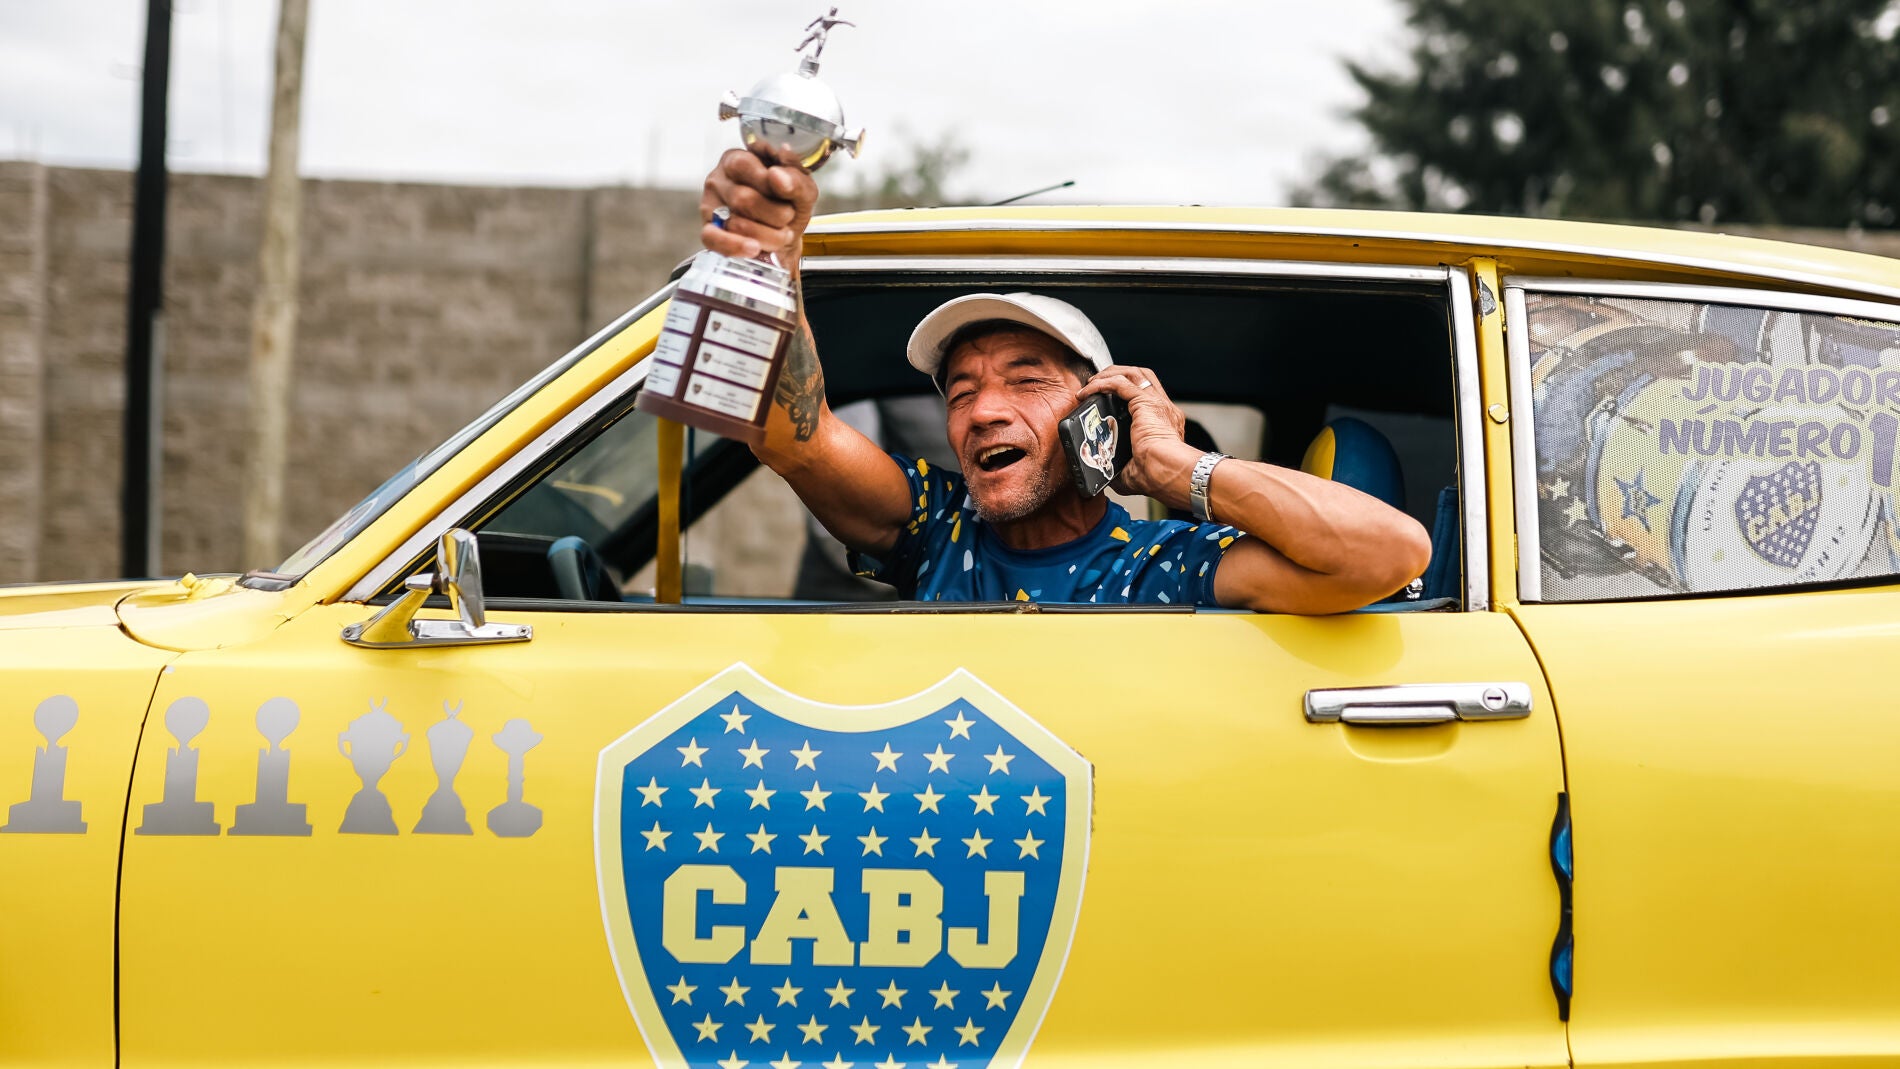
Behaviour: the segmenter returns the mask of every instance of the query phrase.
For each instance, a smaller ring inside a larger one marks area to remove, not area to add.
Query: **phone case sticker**
[[[1112,480],[1115,474],[1114,465],[1118,428],[1113,417],[1104,417],[1098,408],[1091,406],[1081,411],[1081,426],[1082,432],[1078,452],[1081,462],[1100,473],[1104,482]]]

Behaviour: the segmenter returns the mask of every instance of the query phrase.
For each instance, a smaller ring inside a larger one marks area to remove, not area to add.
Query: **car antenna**
[[[1010,204],[1032,196],[1074,186],[1076,181],[1072,179],[1000,200],[992,202],[984,206],[1001,206]]]

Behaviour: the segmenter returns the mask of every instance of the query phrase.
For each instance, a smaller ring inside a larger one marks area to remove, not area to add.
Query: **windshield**
[[[604,343],[669,298],[674,287],[670,284],[630,310],[512,392],[439,445],[405,466],[273,570],[274,577],[294,579],[308,572],[369,525],[409,491],[467,445],[496,424],[527,399]]]

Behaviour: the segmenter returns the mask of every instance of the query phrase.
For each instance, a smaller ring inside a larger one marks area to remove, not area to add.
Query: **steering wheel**
[[[618,602],[622,600],[617,585],[597,550],[579,536],[569,535],[557,539],[547,550],[547,560],[560,598],[565,600]]]

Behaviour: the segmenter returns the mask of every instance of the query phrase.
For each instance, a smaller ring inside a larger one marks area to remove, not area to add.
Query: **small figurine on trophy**
[[[638,399],[639,409],[755,445],[763,442],[770,398],[783,366],[788,339],[797,327],[798,311],[790,273],[773,258],[737,259],[707,250],[699,253],[681,278],[654,351],[654,360]],[[857,156],[864,132],[846,130],[837,96],[816,77],[828,34],[834,26],[854,24],[838,18],[836,7],[806,26],[807,34],[795,50],[811,49],[795,70],[760,80],[743,99],[729,92],[718,108],[721,119],[739,118],[743,145],[770,164],[793,165],[815,172],[840,146]],[[723,225],[723,216],[715,212],[715,225]]]

